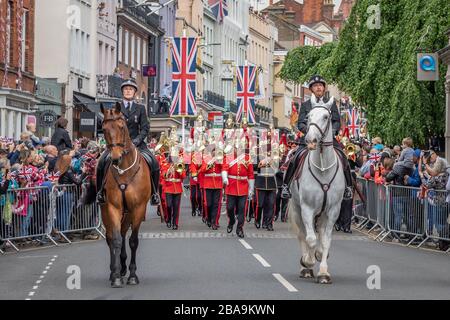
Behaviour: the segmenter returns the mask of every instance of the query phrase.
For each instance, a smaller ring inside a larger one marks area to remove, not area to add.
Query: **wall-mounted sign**
[[[78,129],[82,132],[95,132],[96,128],[96,114],[93,112],[81,112],[80,115],[80,129]]]
[[[46,110],[46,111],[41,112],[39,116],[39,125],[42,126],[49,127],[53,127],[58,118],[58,115],[54,112],[50,110]]]
[[[156,64],[151,64],[153,65],[144,65],[142,66],[143,74],[144,77],[156,77],[157,73],[157,68]]]
[[[417,81],[439,81],[439,61],[437,53],[417,53]]]

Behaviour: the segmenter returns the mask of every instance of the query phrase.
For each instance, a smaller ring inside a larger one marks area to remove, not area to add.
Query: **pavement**
[[[320,285],[311,279],[299,279],[300,248],[289,223],[276,222],[273,232],[255,228],[252,222],[245,225],[245,239],[240,239],[234,234],[226,234],[227,216],[221,215],[220,230],[214,231],[203,224],[200,217],[192,217],[187,197],[183,199],[179,230],[174,231],[161,224],[154,208],[150,209],[141,229],[137,260],[137,274],[141,283],[137,286],[125,286],[119,289],[111,289],[109,281],[109,250],[104,239],[24,251],[0,256],[0,299],[35,300],[49,299],[100,300],[108,299],[197,300],[245,300],[249,299],[280,300],[335,299],[343,300],[372,299],[450,299],[450,275],[448,271],[450,255],[442,252],[412,248],[388,243],[375,242],[362,233],[355,232],[351,234],[335,233],[328,265],[333,281],[332,285]]]

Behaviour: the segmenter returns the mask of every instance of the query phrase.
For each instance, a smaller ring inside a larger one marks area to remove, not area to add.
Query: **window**
[[[26,10],[24,10],[22,17],[22,29],[21,48],[21,55],[22,53],[21,60],[21,67],[22,71],[25,71],[26,69],[26,60],[27,62],[26,55],[26,41],[27,35],[28,11]]]
[[[11,26],[12,20],[11,22],[12,16],[11,12],[12,10],[12,2],[8,0],[7,5],[7,15],[6,20],[7,18],[6,35],[6,41],[9,45],[8,49],[6,53],[6,63],[9,64],[11,60],[11,57],[13,45],[13,41],[11,35]]]
[[[133,34],[131,34],[131,67],[136,68],[135,61],[135,55],[136,51],[135,50],[135,35]]]
[[[148,52],[147,41],[145,40],[143,40],[143,64],[147,64],[148,58]]]
[[[118,61],[121,62],[122,62],[123,56],[122,47],[123,49],[122,43],[123,45],[123,30],[121,26],[119,27],[118,36]]]
[[[103,74],[102,66],[103,56],[102,43],[103,42],[99,41],[98,48],[98,52],[97,69],[97,74],[101,75],[102,74]]]
[[[124,39],[125,45],[124,47],[125,51],[125,59],[124,63],[127,65],[129,65],[129,34],[128,30],[125,30],[125,41]]]
[[[137,56],[137,70],[140,70],[141,68],[141,58],[142,54],[141,45],[141,38],[138,37],[137,40],[137,50],[136,48]]]

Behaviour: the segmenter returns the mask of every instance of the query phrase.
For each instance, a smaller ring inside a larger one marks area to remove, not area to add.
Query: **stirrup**
[[[105,204],[105,199],[104,195],[103,190],[102,190],[98,192],[96,198],[96,199],[98,203],[98,204],[102,205]]]
[[[353,198],[353,193],[352,188],[347,186],[345,189],[343,199],[345,200],[349,200]]]
[[[282,188],[281,193],[281,198],[284,199],[289,199],[291,198],[291,194],[289,188],[290,187],[286,184],[283,184],[281,188]]]
[[[160,204],[160,197],[158,193],[153,193],[155,194],[151,195],[151,204],[152,206],[156,206]]]

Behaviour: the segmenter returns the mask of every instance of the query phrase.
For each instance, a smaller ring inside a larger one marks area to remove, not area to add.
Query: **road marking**
[[[31,300],[31,298],[29,298],[30,297],[34,296],[39,287],[39,285],[45,277],[45,274],[47,274],[49,269],[51,268],[51,266],[58,256],[56,255],[55,254],[49,263],[48,261],[47,267],[46,265],[45,270],[43,270],[41,275],[39,276],[39,280],[36,280],[35,284],[32,288],[33,291],[31,291],[28,293],[28,298],[26,298],[25,300]]]
[[[284,278],[281,274],[277,273],[273,273],[272,275],[290,292],[298,292],[298,290]]]
[[[253,254],[254,257],[265,267],[270,267],[270,265],[261,255],[257,254]]]
[[[184,239],[215,238],[219,238],[236,239],[236,236],[232,234],[229,234],[225,231],[215,231],[217,232],[209,231],[194,231],[188,232],[176,231],[171,232],[144,232],[139,234],[139,238],[144,240],[149,239]],[[297,239],[297,237],[294,233],[284,232],[266,233],[268,232],[246,232],[246,238],[253,239]],[[372,241],[366,236],[359,236],[337,235],[333,235],[332,241],[338,240],[339,241],[343,240],[358,241]]]
[[[251,250],[253,249],[245,240],[241,239],[239,241],[246,249]]]

